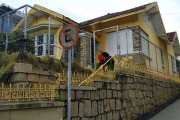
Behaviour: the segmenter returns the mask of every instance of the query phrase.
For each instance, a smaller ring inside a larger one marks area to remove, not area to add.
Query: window
[[[162,49],[160,49],[161,57],[162,67],[164,67],[164,54]]]
[[[40,56],[46,55],[48,52],[48,46],[50,50],[50,55],[54,55],[54,36],[52,33],[50,36],[50,40],[48,40],[48,34],[46,33],[44,34],[42,34],[34,37],[35,39],[35,55]],[[49,47],[48,45],[49,42]]]
[[[176,63],[174,62],[176,62],[174,58],[171,56],[172,69],[172,71],[174,71],[175,73],[176,69],[176,64],[175,66]]]
[[[148,56],[149,56],[149,49],[148,36],[145,32],[144,33],[142,30],[141,35],[142,49],[142,53],[143,53]]]
[[[54,55],[54,35],[51,34],[50,37],[50,42],[47,42],[47,45],[49,43],[51,44],[49,45],[50,46],[46,45],[46,53],[48,53],[48,47],[51,47],[50,48],[50,55]],[[49,38],[48,37],[48,33],[47,36],[47,41]]]
[[[39,56],[43,55],[43,35],[39,35],[38,37],[37,35],[37,47],[36,45],[37,51],[36,49],[37,53],[37,56]]]

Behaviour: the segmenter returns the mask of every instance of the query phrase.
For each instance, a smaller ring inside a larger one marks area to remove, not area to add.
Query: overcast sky
[[[151,2],[155,2],[152,0],[0,0],[0,3],[4,3],[9,5],[15,8],[19,7],[25,4],[28,4],[32,6],[35,4],[38,4],[52,10],[62,14],[76,21],[77,22],[81,22],[97,17],[104,15],[108,13],[116,12],[125,10],[143,5]],[[157,0],[157,2],[161,12],[164,24],[167,33],[168,32],[177,31],[178,33],[179,39],[180,39],[180,0]],[[169,13],[179,13],[179,14],[167,14]]]

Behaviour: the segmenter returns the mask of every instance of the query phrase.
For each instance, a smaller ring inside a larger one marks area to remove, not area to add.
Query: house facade
[[[157,3],[158,2],[155,2],[134,8],[124,11],[113,13],[109,13],[106,15],[93,19],[83,22],[79,24],[79,28],[94,34],[95,52],[95,60],[97,63],[97,57],[99,53],[99,49],[107,52],[111,55],[117,54],[127,58],[151,67],[152,68],[160,71],[169,73],[174,76],[178,76],[179,74],[177,70],[176,64],[176,60],[179,55],[180,49],[178,38],[176,32],[166,33],[166,32],[161,16]]]
[[[83,22],[79,24],[71,19],[53,11],[39,5],[34,5],[34,9],[30,10],[27,15],[27,34],[35,40],[35,55],[39,56],[43,56],[47,54],[53,56],[57,59],[67,61],[67,50],[63,50],[59,43],[59,34],[64,25],[69,23],[77,26],[81,31],[79,35],[80,39],[78,40],[77,44],[72,50],[72,60],[78,62],[82,67],[94,66],[98,63],[98,59],[99,49],[108,52],[112,56],[115,54],[119,55],[129,60],[135,61],[139,64],[148,66],[153,69],[164,72],[168,73],[174,76],[179,76],[176,60],[180,53],[180,49],[179,40],[176,32],[167,33],[164,26],[158,6],[157,2],[152,3],[146,4],[138,7],[123,11],[114,13],[109,13],[103,16],[89,20]],[[23,18],[13,30],[24,30],[24,18]]]
[[[32,7],[35,9],[31,9],[27,14],[27,29],[26,31],[28,36],[30,36],[35,42],[35,55],[41,57],[47,55],[47,54],[56,58],[57,59],[61,59],[65,50],[59,45],[59,34],[65,23],[69,23],[73,24],[77,26],[78,24],[74,21],[63,15],[48,9],[39,5],[36,4]],[[18,30],[24,30],[24,23],[25,19],[23,18],[17,25],[13,30],[13,31]]]

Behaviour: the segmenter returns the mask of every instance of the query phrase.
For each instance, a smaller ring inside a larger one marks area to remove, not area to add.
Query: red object
[[[72,24],[68,24],[64,26],[59,34],[59,42],[62,47],[66,49],[69,49],[75,46],[79,38],[79,33],[78,28],[74,25]],[[61,40],[61,34],[63,34],[69,38],[73,43],[73,44],[69,46],[65,46],[61,41],[60,38]],[[74,38],[73,38],[63,30],[66,30],[64,29],[68,27],[72,27],[75,28],[76,36],[75,40]]]
[[[105,57],[101,54],[99,54],[98,57],[98,59],[100,63],[104,63],[105,61]]]

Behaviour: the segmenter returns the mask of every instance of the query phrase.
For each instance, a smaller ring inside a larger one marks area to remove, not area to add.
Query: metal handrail
[[[101,65],[99,69],[98,69],[87,78],[78,85],[79,86],[80,86],[87,81],[88,81],[88,79],[92,77],[105,66],[114,56],[116,56],[116,54],[112,56],[111,57],[111,58],[106,61],[103,65]]]

